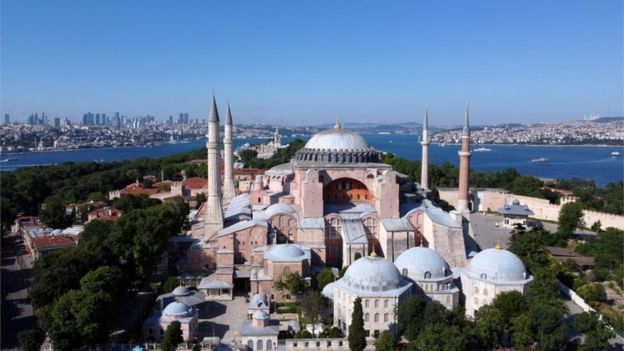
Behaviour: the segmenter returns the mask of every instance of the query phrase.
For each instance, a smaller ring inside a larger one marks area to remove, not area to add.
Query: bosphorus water
[[[479,145],[472,148],[485,147],[492,151],[472,152],[471,168],[480,171],[499,171],[513,166],[522,174],[543,178],[562,179],[577,178],[594,180],[597,184],[602,185],[611,182],[624,180],[624,157],[610,157],[611,151],[618,151],[624,155],[624,147],[569,146],[485,145]],[[39,165],[57,164],[68,161],[77,162],[108,162],[133,159],[140,157],[150,157],[155,158],[205,147],[205,140],[196,140],[188,143],[164,144],[156,146],[107,149],[85,149],[74,151],[46,152],[36,152],[13,155],[2,155],[3,159],[9,158],[14,159],[8,162],[0,163],[0,171],[10,171],[18,168]],[[363,135],[371,146],[381,151],[390,152],[407,159],[418,161],[421,157],[421,146],[416,135],[385,135],[371,134]],[[429,156],[431,164],[440,164],[447,162],[458,165],[458,145],[441,146],[431,143]],[[246,143],[252,144],[264,142],[266,138],[234,139],[234,148]],[[284,143],[290,142],[294,138],[282,137]],[[541,158],[547,159],[542,162],[531,162]]]

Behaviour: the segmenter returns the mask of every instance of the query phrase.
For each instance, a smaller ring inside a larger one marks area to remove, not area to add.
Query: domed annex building
[[[491,303],[498,294],[509,291],[516,291],[524,293],[529,283],[533,281],[533,277],[528,274],[524,265],[518,257],[509,251],[502,249],[498,245],[493,249],[487,249],[480,252],[471,259],[467,267],[461,270],[461,279],[463,292],[465,296],[465,307],[467,316],[473,318],[477,310],[481,307]]]
[[[397,323],[394,312],[396,307],[406,298],[410,296],[413,283],[401,275],[395,265],[384,258],[376,256],[374,250],[371,256],[362,257],[349,266],[342,278],[328,285],[333,291],[330,297],[333,301],[333,311],[334,325],[348,335],[348,327],[351,323],[354,301],[357,297],[361,298],[365,333],[369,336],[378,336],[383,330],[392,330],[393,334],[397,332],[396,327]]]

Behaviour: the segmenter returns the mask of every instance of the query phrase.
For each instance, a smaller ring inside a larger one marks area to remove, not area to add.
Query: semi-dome
[[[394,264],[384,258],[375,256],[366,256],[357,260],[351,264],[340,281],[343,284],[353,290],[360,291],[365,291],[380,292],[395,289],[401,286],[402,277]]]
[[[478,278],[486,280],[492,280],[505,282],[522,281],[527,279],[526,269],[522,261],[514,254],[507,250],[495,248],[493,249],[487,249],[480,252],[471,259],[467,269],[467,273],[471,274]]]
[[[277,214],[290,214],[295,213],[295,210],[290,206],[286,204],[278,203],[277,203],[268,207],[265,211],[266,217],[269,218]]]
[[[163,314],[168,316],[179,317],[185,317],[189,315],[191,307],[185,304],[180,302],[174,301],[165,307],[163,311]]]
[[[449,266],[442,256],[430,248],[422,247],[414,247],[404,252],[395,260],[395,264],[399,271],[403,274],[414,280],[424,280],[445,278],[452,274]]]
[[[305,253],[298,245],[286,244],[278,244],[270,247],[265,253],[265,258],[274,261],[296,261],[304,259],[306,257]]]
[[[182,286],[178,286],[173,290],[173,294],[176,296],[187,296],[191,294],[191,291],[186,287]]]
[[[260,310],[253,313],[252,318],[255,320],[265,320],[269,318],[269,315],[264,311]]]
[[[379,162],[379,152],[369,146],[365,139],[359,134],[343,128],[337,123],[335,127],[318,133],[312,136],[303,148],[296,153],[295,158],[298,162],[305,161],[332,163],[366,163]]]

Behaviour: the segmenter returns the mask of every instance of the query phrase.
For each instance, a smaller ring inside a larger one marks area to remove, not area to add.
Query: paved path
[[[239,332],[244,320],[247,318],[247,303],[244,297],[237,296],[231,301],[209,301],[201,305],[199,315],[199,326],[198,331],[199,335],[198,339],[202,339],[206,336],[218,336],[225,342],[229,342],[239,338]]]
[[[28,290],[32,277],[32,258],[25,252],[20,236],[13,234],[7,234],[2,237],[1,264],[1,278],[2,314],[1,327],[2,331],[1,346],[2,350],[17,350],[17,334],[21,331],[35,327],[35,321],[32,308],[28,294]]]

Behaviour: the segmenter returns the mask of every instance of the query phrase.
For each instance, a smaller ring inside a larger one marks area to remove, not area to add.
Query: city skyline
[[[421,123],[425,104],[429,104],[431,125],[461,125],[464,100],[470,100],[474,125],[519,122],[532,123],[576,120],[592,114],[619,116],[623,115],[622,3],[617,1],[591,2],[508,3],[482,2],[475,4],[447,2],[443,5],[399,3],[321,3],[272,2],[269,6],[215,2],[156,3],[136,2],[76,2],[50,3],[3,1],[2,5],[2,114],[9,113],[13,122],[36,112],[79,121],[84,113],[98,111],[111,115],[118,111],[131,117],[151,115],[162,121],[186,112],[193,119],[207,119],[213,91],[223,106],[229,98],[237,122],[295,125],[330,124],[337,115],[345,122]]]

